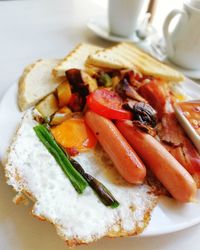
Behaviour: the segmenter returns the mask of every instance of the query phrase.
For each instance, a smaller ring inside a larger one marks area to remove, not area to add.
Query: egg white
[[[143,230],[148,221],[147,216],[156,204],[157,197],[151,192],[151,188],[147,184],[139,185],[132,185],[123,180],[116,170],[108,156],[98,144],[95,148],[80,154],[74,158],[79,162],[86,172],[90,174],[103,183],[111,192],[119,202],[120,206],[114,209],[106,206],[102,203],[91,188],[87,187],[83,194],[78,194],[53,157],[39,140],[34,131],[33,128],[37,123],[33,118],[31,109],[26,113],[10,148],[5,168],[8,179],[8,184],[12,185],[16,191],[28,194],[34,201],[33,214],[39,217],[47,220],[55,225],[58,233],[67,241],[71,241],[81,243],[87,243],[105,236],[116,236],[134,234]]]

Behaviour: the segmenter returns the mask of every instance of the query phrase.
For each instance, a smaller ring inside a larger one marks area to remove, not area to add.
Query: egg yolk
[[[88,128],[84,121],[84,119],[76,118],[71,118],[58,125],[51,128],[51,132],[55,139],[63,148],[71,150],[72,149],[79,151],[77,152],[85,151],[95,146],[97,141],[91,130]]]

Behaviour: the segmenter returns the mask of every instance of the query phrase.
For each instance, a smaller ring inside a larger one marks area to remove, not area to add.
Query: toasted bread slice
[[[25,68],[23,73],[19,80],[18,97],[18,105],[21,111],[23,111],[34,105],[43,98],[55,90],[59,83],[60,83],[61,79],[55,78],[51,75],[52,70],[59,61],[59,60],[54,59],[56,60],[39,60]]]
[[[157,196],[153,194],[151,187],[145,184],[141,185],[131,185],[125,182],[119,175],[107,155],[98,144],[96,148],[89,151],[80,153],[75,159],[79,162],[86,171],[95,177],[107,187],[120,203],[119,207],[114,209],[105,206],[98,198],[90,187],[86,188],[83,194],[78,194],[53,157],[39,140],[34,131],[33,128],[37,123],[33,118],[32,110],[27,110],[21,124],[10,147],[5,163],[5,171],[7,179],[7,183],[13,187],[15,191],[20,193],[14,201],[19,202],[25,198],[20,195],[24,194],[34,202],[32,213],[41,220],[46,220],[55,225],[58,234],[71,246],[92,242],[104,236],[115,237],[132,235],[141,233],[148,224],[150,219],[151,212],[157,201]]]
[[[56,66],[53,70],[53,75],[56,77],[65,76],[65,71],[72,68],[83,69],[84,69],[85,65],[85,62],[87,58],[90,54],[93,54],[103,48],[89,44],[86,44],[82,43],[84,44],[80,44],[68,55],[60,62]]]
[[[90,55],[87,60],[87,64],[90,64],[99,67],[115,69],[130,68],[134,68],[143,74],[161,78],[167,81],[173,81],[177,82],[185,80],[182,74],[166,65],[157,60],[136,47],[132,44],[126,43],[121,43],[116,46],[110,48],[95,52],[96,53]]]

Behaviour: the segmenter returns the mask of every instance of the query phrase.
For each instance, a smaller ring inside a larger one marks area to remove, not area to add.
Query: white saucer
[[[177,70],[181,72],[186,76],[193,79],[200,80],[200,70],[192,70],[183,68],[175,64],[168,60],[165,60],[166,63],[170,65]]]
[[[87,26],[90,30],[100,37],[113,42],[132,42],[137,43],[142,41],[137,37],[136,33],[133,33],[133,35],[129,37],[121,37],[110,33],[108,28],[107,19],[106,17],[100,17],[98,18],[92,19],[88,21]]]

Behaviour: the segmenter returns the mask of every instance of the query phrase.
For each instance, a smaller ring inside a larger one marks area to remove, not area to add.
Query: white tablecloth
[[[20,0],[18,1],[0,1],[0,99],[5,90],[14,83],[21,73],[24,66],[39,58],[59,58],[63,56],[78,43],[84,41],[104,46],[112,45],[98,38],[86,28],[86,22],[91,16],[98,15],[102,10],[97,1],[87,0],[47,0],[32,1],[30,0]],[[2,168],[0,171],[0,250],[62,250],[67,249],[66,244],[57,237],[52,226],[38,221],[29,216],[30,207],[17,206],[12,203],[13,194],[11,190],[5,183]],[[109,240],[104,239],[88,246],[87,249],[98,250],[127,250],[131,249],[140,250],[200,250],[200,225],[180,232],[156,237],[140,238],[125,238]],[[86,249],[85,246],[78,249]]]

